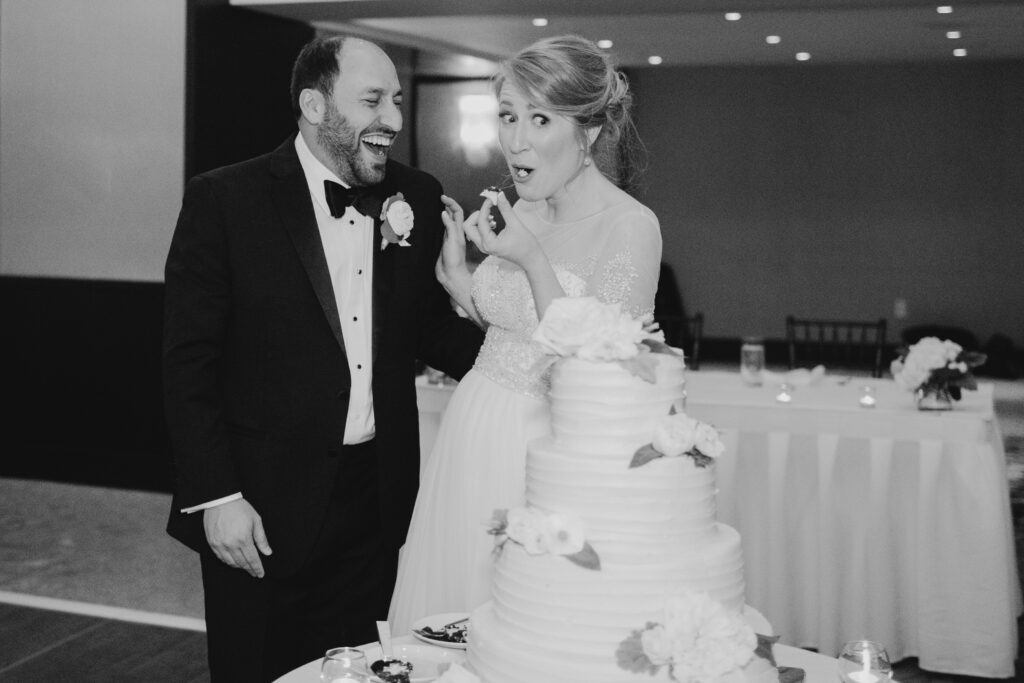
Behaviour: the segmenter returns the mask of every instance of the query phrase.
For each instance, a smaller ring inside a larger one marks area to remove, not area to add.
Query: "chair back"
[[[873,321],[863,321],[803,319],[787,315],[786,328],[789,368],[820,364],[837,369],[870,371],[873,377],[882,377],[886,338],[887,321],[883,318]]]
[[[666,342],[670,346],[682,349],[688,369],[698,370],[700,365],[700,347],[703,334],[704,313],[698,313],[692,316],[668,314],[655,316],[655,320],[664,333]]]

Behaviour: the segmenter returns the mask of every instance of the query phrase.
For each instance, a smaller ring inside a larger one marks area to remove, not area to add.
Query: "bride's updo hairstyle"
[[[600,126],[600,131],[589,152],[599,170],[623,190],[632,190],[636,181],[642,147],[631,116],[632,97],[626,76],[615,67],[608,55],[591,41],[576,35],[562,35],[541,40],[527,47],[501,64],[494,78],[494,90],[497,95],[506,81],[525,94],[538,106],[575,121],[582,149],[586,150],[589,142],[585,131]]]

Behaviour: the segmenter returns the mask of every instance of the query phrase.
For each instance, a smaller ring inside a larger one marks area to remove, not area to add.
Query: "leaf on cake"
[[[705,468],[710,466],[714,463],[714,459],[694,449],[688,452],[688,453],[693,459],[695,466],[699,468]]]
[[[655,449],[652,444],[646,444],[636,451],[629,465],[630,469],[642,466],[653,460],[663,457],[663,454]]]
[[[594,570],[600,570],[600,559],[596,552],[590,544],[585,542],[581,551],[564,556],[569,560],[578,565],[587,569]]]
[[[651,352],[682,357],[682,351],[670,346],[661,340],[648,338],[643,340],[641,343],[647,346]]]
[[[757,645],[754,651],[754,655],[762,659],[769,661],[774,668],[777,664],[773,654],[772,648],[775,642],[779,641],[779,636],[767,636],[756,632],[757,641]]]
[[[617,361],[620,366],[632,375],[652,384],[656,384],[656,361],[651,358],[649,354],[641,354],[633,358]]]
[[[629,637],[622,641],[616,651],[617,662],[620,668],[635,673],[647,673],[653,676],[658,670],[644,652],[642,642],[642,634],[645,629],[638,629],[632,631]],[[647,628],[653,627],[655,623],[649,622]]]

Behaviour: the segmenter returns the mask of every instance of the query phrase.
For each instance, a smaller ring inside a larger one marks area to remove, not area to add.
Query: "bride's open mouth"
[[[513,165],[511,167],[513,179],[518,182],[526,181],[532,174],[534,170],[533,168],[521,166]]]

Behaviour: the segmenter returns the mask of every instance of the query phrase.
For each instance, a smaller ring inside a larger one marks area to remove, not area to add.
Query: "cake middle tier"
[[[711,538],[716,520],[714,467],[697,467],[690,456],[657,458],[641,466],[630,468],[633,453],[620,451],[616,455],[605,457],[569,449],[551,437],[542,437],[529,444],[526,474],[526,504],[545,511],[575,515],[585,523],[587,541],[602,552],[602,558],[625,564],[645,564],[666,556],[682,545],[696,544]]]

